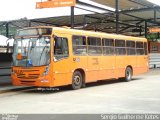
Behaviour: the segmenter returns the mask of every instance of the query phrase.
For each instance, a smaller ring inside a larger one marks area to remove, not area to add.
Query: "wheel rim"
[[[131,74],[130,70],[127,70],[126,75],[127,79],[131,80],[129,79],[131,79]]]
[[[74,85],[79,86],[81,82],[81,80],[80,76],[76,75],[75,77],[74,75]]]

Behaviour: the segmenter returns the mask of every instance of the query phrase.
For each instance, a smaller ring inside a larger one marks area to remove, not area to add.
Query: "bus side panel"
[[[73,56],[72,63],[70,64],[72,72],[74,72],[76,70],[83,70],[85,74],[85,76],[87,76],[86,72],[87,68],[87,56]]]
[[[137,55],[137,63],[135,71],[135,75],[136,75],[147,72],[148,70],[148,56],[143,55],[139,55],[138,57]]]
[[[69,64],[71,60],[71,58],[66,58],[65,60],[65,58],[61,60],[54,63],[54,86],[59,86],[71,84],[72,74],[71,67],[70,69],[70,64]]]
[[[133,75],[134,75],[136,71],[135,72],[136,66],[136,62],[137,64],[136,60],[137,62],[136,57],[137,56],[133,55],[131,56],[126,56],[125,62],[126,66],[125,64],[126,68],[127,66],[131,66],[133,70]]]
[[[99,78],[98,74],[99,70],[100,59],[99,61],[100,57],[98,56],[88,56],[88,60],[86,61],[88,61],[87,65],[88,63],[87,74],[86,79],[87,81],[85,82],[88,82],[97,81]]]
[[[125,56],[116,56],[116,76],[117,78],[122,77],[126,76],[125,75],[126,62],[125,62],[127,57]]]
[[[108,79],[115,78],[115,56],[104,56],[100,57],[100,63],[99,70],[100,68],[99,73],[99,79],[102,79],[100,80],[105,79],[103,80]]]

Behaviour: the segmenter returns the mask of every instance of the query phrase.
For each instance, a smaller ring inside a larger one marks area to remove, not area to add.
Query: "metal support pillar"
[[[154,21],[155,23],[157,18],[156,11],[157,10],[154,10]]]
[[[142,36],[142,26],[139,26],[140,31],[139,36]]]
[[[145,21],[145,38],[147,38],[147,21]]]
[[[71,6],[71,27],[73,30],[74,26],[74,6]]]
[[[7,22],[5,26],[6,28],[6,37],[9,37],[9,23]]]
[[[97,29],[97,24],[94,24],[94,30],[96,33]]]
[[[83,29],[85,29],[86,25],[86,16],[84,14],[83,19]]]
[[[116,5],[115,9],[116,7],[115,13],[116,11],[116,34],[120,33],[119,32],[119,1],[117,0],[115,0]]]
[[[31,27],[31,21],[29,19],[28,23],[28,27]]]

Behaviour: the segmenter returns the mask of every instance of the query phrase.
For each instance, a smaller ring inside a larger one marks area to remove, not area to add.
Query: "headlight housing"
[[[43,76],[46,76],[48,74],[50,67],[50,65],[48,65],[45,69],[43,73]]]

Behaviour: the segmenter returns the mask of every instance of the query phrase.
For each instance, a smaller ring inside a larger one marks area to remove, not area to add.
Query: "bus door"
[[[70,64],[71,58],[69,56],[69,43],[70,35],[66,34],[63,34],[59,33],[54,35],[53,49],[54,49],[53,57],[54,65],[53,63],[54,79],[54,85],[57,86],[62,85],[66,85],[71,83],[71,71]]]

